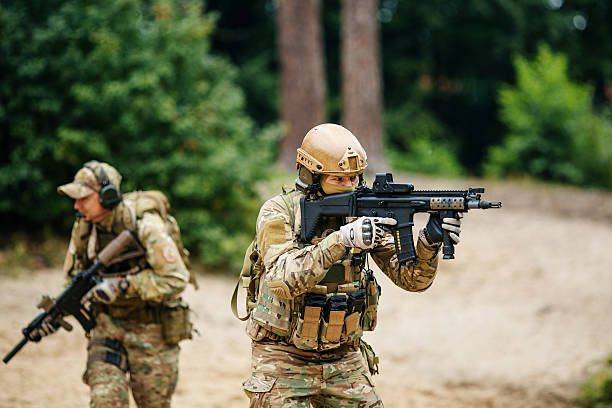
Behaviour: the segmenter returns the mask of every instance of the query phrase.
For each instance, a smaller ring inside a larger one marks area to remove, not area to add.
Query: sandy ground
[[[504,209],[495,211],[473,211],[464,218],[462,239],[453,261],[441,261],[436,280],[428,291],[418,294],[404,292],[379,273],[382,290],[379,327],[364,337],[381,357],[381,373],[374,378],[386,407],[570,407],[580,384],[612,351],[612,250],[612,195],[564,188],[493,184],[484,197],[504,200]],[[180,378],[173,402],[174,407],[246,407],[248,402],[241,389],[241,382],[248,376],[250,344],[244,332],[244,325],[233,317],[228,306],[235,279],[215,276],[200,276],[200,291],[189,290],[186,296],[197,312],[196,323],[203,336],[182,344]],[[86,359],[84,336],[80,328],[70,333],[63,331],[37,344],[28,344],[8,365],[0,367],[0,407],[72,407],[88,405],[88,388],[79,381]],[[42,293],[59,293],[62,272],[53,269],[33,272],[18,279],[0,277],[0,349],[3,355],[19,341],[21,328],[35,316],[35,299]],[[463,180],[447,182],[455,187],[472,185],[476,182]],[[420,178],[418,188],[435,181]],[[425,216],[415,220],[419,226],[425,223]]]

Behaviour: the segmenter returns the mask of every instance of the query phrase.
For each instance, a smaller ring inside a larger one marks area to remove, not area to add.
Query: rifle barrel
[[[15,354],[20,351],[21,348],[28,342],[28,338],[24,336],[22,340],[3,358],[3,361],[6,365],[10,361]]]

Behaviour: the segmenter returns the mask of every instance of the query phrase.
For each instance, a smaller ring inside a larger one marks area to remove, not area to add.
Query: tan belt
[[[143,308],[119,307],[115,307],[102,304],[96,304],[93,307],[95,314],[102,313],[106,314],[115,319],[132,321],[146,324],[153,323],[161,324],[161,313],[164,307],[160,305],[147,305]]]
[[[345,343],[334,349],[322,351],[313,351],[303,350],[281,341],[273,341],[269,339],[265,339],[255,343],[271,345],[276,350],[286,351],[287,352],[305,358],[315,360],[331,360],[339,358],[343,354],[347,352],[360,350],[353,343]]]

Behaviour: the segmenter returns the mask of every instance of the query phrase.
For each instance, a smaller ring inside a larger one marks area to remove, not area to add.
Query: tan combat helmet
[[[301,147],[297,149],[296,167],[299,177],[296,183],[301,190],[308,189],[310,194],[319,189],[320,175],[329,175],[350,176],[361,175],[367,167],[367,157],[365,151],[355,136],[347,129],[339,125],[326,123],[316,126],[305,135]]]

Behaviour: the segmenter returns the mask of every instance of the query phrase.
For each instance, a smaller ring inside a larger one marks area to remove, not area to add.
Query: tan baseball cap
[[[101,184],[99,180],[96,172],[101,171],[97,168],[95,173],[90,167],[82,167],[76,174],[72,182],[58,187],[57,189],[58,193],[67,195],[74,199],[84,198],[95,192],[99,192],[101,188]],[[119,172],[113,167],[105,163],[99,163],[98,165],[102,167],[109,181],[119,189],[119,186],[122,178]]]

